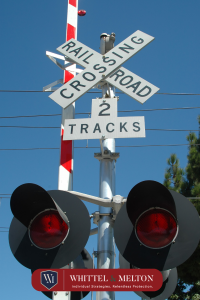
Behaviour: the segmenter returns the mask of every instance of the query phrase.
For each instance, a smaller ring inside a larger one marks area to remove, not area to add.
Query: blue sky
[[[79,8],[87,11],[86,17],[78,17],[78,41],[99,52],[100,34],[104,32],[116,34],[115,46],[135,31],[140,30],[155,37],[154,41],[125,63],[124,67],[160,88],[160,93],[200,93],[199,81],[200,75],[199,49],[200,45],[199,30],[200,22],[199,18],[200,2],[196,0],[190,1],[180,0],[172,1],[148,0],[132,1],[93,1],[79,0]],[[63,72],[44,55],[46,51],[56,52],[56,48],[65,42],[67,0],[52,1],[18,1],[8,0],[1,3],[0,16],[1,50],[0,90],[30,90],[41,91],[43,87],[63,77]],[[1,150],[7,149],[42,148],[60,148],[60,129],[33,129],[0,127],[0,198],[2,195],[0,210],[0,227],[9,227],[13,216],[11,212],[8,198],[3,198],[3,194],[11,194],[16,187],[24,183],[35,183],[48,190],[57,189],[59,157],[59,150]],[[172,146],[154,147],[116,147],[116,151],[121,153],[117,162],[116,177],[116,194],[126,197],[133,186],[143,180],[155,180],[163,183],[166,161],[171,153],[177,153],[182,168],[186,166],[188,146]],[[145,116],[146,138],[116,140],[116,146],[133,146],[187,144],[186,135],[190,132],[151,131],[146,129],[169,129],[198,130],[197,119],[200,109],[182,109],[132,112],[128,113],[122,112],[117,116]],[[0,126],[60,126],[61,117],[7,118],[1,117],[53,114],[61,114],[61,108],[48,97],[48,93],[10,93],[0,92]],[[0,232],[0,282],[2,299],[41,299],[46,296],[32,288],[30,270],[23,267],[14,258],[10,250],[7,232]],[[74,190],[97,196],[99,195],[99,163],[94,157],[94,153],[100,150],[88,147],[99,147],[99,140],[90,140],[86,149],[74,148]],[[119,98],[118,111],[191,107],[199,107],[199,96],[173,95],[156,94],[142,105],[124,94],[117,94]],[[101,95],[88,93],[76,101],[76,113],[91,112],[91,100]],[[97,236],[91,236],[86,247],[90,253],[97,248]],[[133,292],[122,293],[117,292],[115,298],[140,299]],[[97,206],[85,204],[90,213],[98,210]],[[86,146],[88,141],[75,141],[75,147]],[[76,115],[77,118],[89,117],[86,115]],[[85,299],[91,299],[89,294]]]

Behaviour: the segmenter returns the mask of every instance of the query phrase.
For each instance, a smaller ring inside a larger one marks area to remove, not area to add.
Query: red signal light
[[[86,15],[86,11],[84,10],[79,10],[78,13],[79,16],[85,16]]]
[[[146,211],[141,215],[136,222],[136,234],[140,242],[146,246],[152,248],[162,248],[167,246],[173,241],[176,236],[178,232],[178,228],[177,223],[173,215],[169,211],[159,208],[153,208]]]
[[[35,217],[30,224],[29,229],[29,234],[30,238],[34,245],[40,248],[45,249],[50,249],[54,248],[59,245],[66,239],[69,229],[68,225],[67,225],[56,210],[47,210],[42,212]]]

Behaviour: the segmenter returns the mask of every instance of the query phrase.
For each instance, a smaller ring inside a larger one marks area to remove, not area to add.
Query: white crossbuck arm
[[[116,87],[137,101],[143,103],[160,89],[133,73],[120,66],[152,41],[155,39],[151,36],[146,34],[138,30],[118,45],[116,46],[104,55],[100,54],[76,40],[72,39],[66,42],[56,49],[61,53],[65,55],[67,60],[70,60],[86,68],[85,70],[64,85],[49,96],[52,100],[59,104],[61,107],[66,108],[97,84],[103,80]]]

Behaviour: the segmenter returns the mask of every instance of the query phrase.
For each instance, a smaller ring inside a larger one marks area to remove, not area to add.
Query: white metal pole
[[[108,207],[99,206],[100,218],[98,225],[98,236],[97,259],[97,268],[104,269],[114,268],[115,262],[114,244],[113,221],[111,216],[112,208]],[[101,198],[108,199],[112,198],[113,195],[115,195],[115,160],[108,158],[103,158],[100,162],[100,186],[99,195]],[[115,291],[102,291],[96,293],[96,300],[115,300]],[[111,153],[115,152],[115,139],[106,139],[102,141],[103,151],[108,151]],[[103,86],[102,91],[102,98],[104,98],[106,94],[114,97],[114,87]],[[109,215],[100,215],[102,214],[111,214]]]

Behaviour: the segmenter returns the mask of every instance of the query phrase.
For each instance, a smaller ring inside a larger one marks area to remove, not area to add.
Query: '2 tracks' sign
[[[92,109],[91,118],[77,119],[65,119],[64,128],[64,133],[63,140],[71,140],[94,139],[120,138],[134,138],[145,137],[145,122],[143,116],[129,117],[117,117],[117,98],[106,98],[104,99],[92,99]]]

